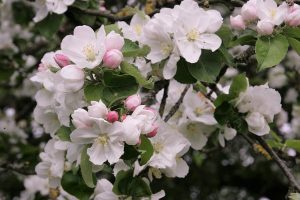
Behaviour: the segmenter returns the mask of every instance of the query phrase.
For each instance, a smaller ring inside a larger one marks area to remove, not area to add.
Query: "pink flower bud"
[[[62,68],[66,66],[71,64],[71,63],[68,57],[62,54],[55,54],[54,58],[57,64]]]
[[[140,104],[141,106],[141,98],[140,96],[136,94],[136,95],[129,96],[125,101],[125,106],[128,110],[132,111],[136,110],[134,109],[139,106]]]
[[[109,68],[114,69],[118,67],[122,61],[123,60],[123,56],[121,52],[120,51],[116,49],[112,49],[112,50],[107,51],[104,56],[103,61],[104,65]]]
[[[114,123],[112,122],[118,121],[119,117],[118,112],[114,111],[109,111],[106,117],[108,122]]]
[[[106,51],[109,51],[113,49],[121,50],[125,42],[124,43],[124,39],[120,34],[113,32],[115,31],[113,31],[109,33],[106,37],[105,41]]]
[[[233,29],[240,30],[245,30],[246,26],[244,21],[241,15],[238,15],[234,17],[230,16],[230,22]]]
[[[47,70],[47,68],[44,64],[40,63],[38,66],[38,71],[41,72]]]
[[[127,115],[125,114],[124,113],[121,117],[121,121],[124,121],[126,119]]]
[[[158,130],[158,126],[157,125],[153,125],[153,130],[149,133],[147,133],[147,137],[151,138],[152,137],[153,137],[157,134]]]
[[[290,6],[288,13],[286,17],[285,22],[290,26],[296,27],[300,25],[300,6],[296,4],[294,4],[291,8]]]
[[[262,20],[258,22],[257,25],[257,29],[258,33],[262,34],[263,35],[271,35],[273,32],[274,28],[274,24],[271,22],[267,20]]]
[[[241,14],[243,19],[246,21],[252,21],[256,19],[257,19],[256,5],[252,3],[247,3],[245,4],[244,4],[241,10]]]

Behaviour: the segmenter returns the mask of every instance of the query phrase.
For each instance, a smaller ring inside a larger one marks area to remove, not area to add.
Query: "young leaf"
[[[61,183],[62,187],[65,191],[81,200],[89,200],[90,198],[90,197],[94,191],[95,190],[86,186],[86,185],[79,174],[73,174],[72,171],[70,171],[65,173],[64,174],[61,181]]]
[[[68,127],[62,126],[62,128],[61,126],[57,132],[56,131],[56,136],[58,136],[60,140],[65,141],[71,141],[70,138],[71,129]]]
[[[81,154],[80,167],[82,176],[84,181],[88,187],[93,188],[95,187],[95,185],[93,177],[92,168],[92,164],[89,159],[89,156],[87,154],[87,146],[85,146],[82,150]]]
[[[292,139],[288,139],[287,141],[286,139],[285,146],[291,148],[292,148],[299,152],[300,152],[300,140]]]
[[[288,37],[288,39],[289,43],[294,50],[300,55],[300,40],[298,40],[294,38]]]
[[[146,136],[142,135],[141,138],[141,143],[139,147],[139,149],[142,153],[141,155],[141,159],[140,163],[141,165],[145,165],[149,160],[152,156],[154,152],[154,149],[151,142]]]
[[[150,49],[148,46],[144,46],[141,48],[135,43],[130,40],[126,39],[125,38],[125,43],[122,49],[122,52],[124,57],[134,57],[145,56],[149,53]]]
[[[300,27],[286,27],[284,30],[283,34],[288,37],[290,37],[300,39]]]
[[[203,51],[201,56],[198,62],[194,64],[188,63],[188,69],[191,75],[199,81],[201,81],[209,83],[214,83],[216,78],[221,70],[223,61],[223,57],[221,53],[219,52],[215,52]]]
[[[87,85],[84,89],[84,93],[85,97],[88,102],[93,101],[99,101],[101,98],[103,91],[103,87],[104,89],[103,85],[97,84],[89,84],[91,85]]]
[[[240,93],[245,91],[248,87],[249,85],[247,77],[246,78],[245,74],[240,74],[235,77],[234,78],[230,88],[229,93],[232,98],[233,99],[238,97]]]
[[[106,34],[111,33],[109,32],[113,31],[117,33],[121,33],[121,31],[118,27],[117,24],[109,24],[111,25],[106,25],[104,26]]]
[[[197,81],[191,74],[189,71],[189,63],[182,58],[181,58],[177,64],[177,69],[176,73],[174,77],[175,80],[181,83],[186,84],[196,83]]]
[[[148,89],[152,89],[154,86],[154,84],[152,80],[147,80],[140,72],[137,68],[130,64],[126,62],[122,62],[121,64],[121,68],[122,72],[123,72],[132,76],[135,77],[136,80],[139,84],[141,86]]]
[[[117,173],[115,181],[113,187],[112,191],[116,194],[119,195],[128,195],[129,193],[129,185],[133,178],[133,170],[130,170],[126,171],[122,170]]]
[[[259,70],[261,70],[272,67],[280,63],[286,55],[289,45],[288,41],[285,36],[281,35],[282,34],[278,34],[273,37],[269,37],[265,36],[261,37],[257,40],[255,48],[257,61],[258,61],[258,66]]]

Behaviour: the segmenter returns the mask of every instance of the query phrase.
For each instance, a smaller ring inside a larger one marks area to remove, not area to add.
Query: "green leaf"
[[[121,158],[125,161],[126,160],[133,161],[132,163],[137,160],[137,159],[140,154],[134,146],[125,144],[124,149],[124,153]]]
[[[54,37],[52,36],[55,35],[59,29],[60,26],[63,20],[63,16],[65,15],[49,14],[45,19],[40,22],[36,23],[35,28],[40,34],[50,39]]]
[[[141,197],[149,197],[152,193],[150,188],[148,184],[140,177],[133,177],[133,170],[123,171],[123,170],[117,173],[116,179],[113,186],[113,192],[118,195],[124,195],[131,196],[133,199]]]
[[[243,73],[244,74],[240,74],[234,77],[233,81],[230,87],[229,94],[232,98],[233,99],[238,97],[240,93],[245,91],[248,88],[249,84],[248,80],[245,74]]]
[[[118,28],[117,24],[109,24],[111,25],[106,25],[104,26],[106,34],[107,34],[113,31],[120,34],[121,32],[122,31]]]
[[[112,191],[117,195],[123,195],[121,194],[128,195],[129,193],[129,185],[133,178],[133,170],[130,170],[126,171],[122,170],[117,173],[115,181],[113,187]]]
[[[92,170],[92,164],[89,159],[89,156],[87,154],[87,146],[85,146],[82,150],[81,155],[80,166],[82,177],[87,186],[91,188],[94,188],[95,186]]]
[[[65,173],[64,174],[62,178],[61,183],[61,184],[63,188],[65,191],[81,200],[89,200],[90,196],[93,194],[94,190],[94,189],[87,187],[86,185],[79,174],[74,174],[70,171]]]
[[[219,124],[224,126],[225,125],[227,124],[228,126],[233,128],[237,130],[237,132],[242,133],[243,133],[247,132],[248,128],[246,121],[245,121],[243,116],[239,113],[237,109],[232,106],[229,102],[224,102],[216,108],[214,115],[215,119],[217,120]]]
[[[99,101],[101,98],[103,91],[103,87],[104,89],[103,85],[97,84],[89,84],[91,85],[87,85],[84,89],[84,93],[85,97],[88,102],[93,101]]]
[[[254,46],[257,39],[254,35],[250,34],[245,34],[247,35],[243,35],[234,40],[230,43],[229,47],[233,47],[239,45],[249,45]]]
[[[152,89],[154,86],[154,84],[152,80],[147,80],[140,72],[137,68],[130,64],[126,62],[122,62],[121,64],[121,68],[122,72],[123,72],[132,76],[135,77],[136,80],[139,84],[141,86],[148,89]]]
[[[152,193],[150,188],[148,184],[140,177],[135,177],[132,181],[129,187],[130,195],[133,197],[149,197]]]
[[[289,37],[287,38],[289,42],[289,43],[294,50],[298,53],[299,56],[300,54],[300,41],[294,38]]]
[[[232,98],[230,95],[226,94],[220,94],[220,96],[219,94],[217,98],[214,102],[214,104],[217,108],[219,106],[225,102],[228,102],[233,99]]]
[[[285,36],[281,35],[282,34],[278,34],[273,37],[269,37],[265,36],[261,37],[257,40],[255,48],[257,61],[258,61],[258,66],[259,70],[261,70],[272,67],[280,63],[284,58],[285,57],[288,50],[289,45],[288,41]]]
[[[285,146],[291,148],[292,148],[299,152],[300,152],[300,140],[292,139],[288,139],[287,141],[286,139]]]
[[[216,33],[222,40],[223,45],[226,47],[229,45],[233,37],[232,31],[231,28],[230,29],[227,25],[223,25]]]
[[[148,46],[144,46],[141,48],[134,42],[130,41],[132,40],[125,39],[125,43],[122,49],[122,52],[124,57],[141,57],[145,56],[150,52],[150,48]]]
[[[174,77],[175,80],[181,83],[186,84],[196,83],[197,81],[191,74],[189,71],[189,64],[191,64],[184,60],[186,59],[181,58],[177,64],[177,69],[176,73]]]
[[[141,155],[141,159],[140,163],[141,165],[145,165],[149,160],[152,156],[154,152],[154,149],[150,140],[144,135],[142,135],[141,138],[141,143],[139,147],[139,151],[143,153]]]
[[[72,131],[71,130],[69,127],[63,126],[62,127],[61,126],[57,132],[56,131],[56,136],[58,136],[60,140],[65,141],[71,141],[70,139],[70,135]]]
[[[203,51],[201,56],[198,62],[194,64],[188,63],[188,69],[190,73],[193,77],[199,81],[201,81],[209,83],[214,83],[216,79],[216,78],[220,72],[221,68],[222,68],[223,58],[222,54],[219,52],[214,52],[214,53],[207,51]]]
[[[300,27],[286,27],[283,32],[283,33],[285,36],[295,38],[300,39]]]
[[[223,62],[227,64],[228,66],[232,67],[236,67],[236,64],[235,64],[233,56],[228,52],[228,48],[227,50],[224,46],[222,46],[218,49],[218,53],[219,52],[221,53],[223,58]]]
[[[138,85],[135,78],[133,76],[126,74],[118,74],[120,73],[112,70],[108,70],[106,71],[105,71],[103,76],[104,78],[104,82],[105,86],[101,95],[101,99],[103,100],[106,105],[111,106],[118,101],[122,99],[124,99],[131,95],[135,94],[138,90]]]

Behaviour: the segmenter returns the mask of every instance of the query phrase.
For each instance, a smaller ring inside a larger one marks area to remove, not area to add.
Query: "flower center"
[[[89,44],[85,46],[83,50],[84,53],[88,61],[95,61],[96,57],[96,52],[95,54],[94,46],[90,44]]]
[[[136,32],[137,35],[141,35],[142,33],[142,26],[138,24],[137,25],[133,25],[135,26],[133,27],[135,32]]]
[[[188,124],[187,126],[187,130],[191,133],[198,131],[197,130],[196,124],[190,123],[192,124]]]
[[[189,32],[188,32],[186,36],[187,36],[188,41],[193,41],[197,40],[199,36],[199,32],[195,29],[193,29]]]
[[[203,108],[199,107],[196,107],[194,111],[194,113],[198,116],[200,116],[203,112],[204,111]]]
[[[172,46],[166,43],[162,43],[161,46],[161,50],[164,55],[169,55],[171,52],[173,48],[172,47]]]
[[[97,143],[104,145],[107,145],[108,144],[108,140],[109,138],[105,135],[101,136],[100,136],[96,139]]]
[[[271,12],[271,17],[274,18],[276,16],[277,12],[275,9],[272,9]]]
[[[163,148],[163,144],[159,143],[161,142],[157,142],[153,144],[154,152],[158,154],[159,153],[161,152]]]

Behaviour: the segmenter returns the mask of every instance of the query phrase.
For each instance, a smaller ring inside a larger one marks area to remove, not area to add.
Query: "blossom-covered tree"
[[[300,90],[300,3],[296,0],[279,1],[271,0],[207,0],[107,1],[85,0],[47,0],[41,1],[1,0],[0,5],[0,139],[0,199],[81,199],[110,200],[125,199],[157,200],[162,199],[299,199],[300,193],[299,164],[300,139],[300,111],[298,94]]]

